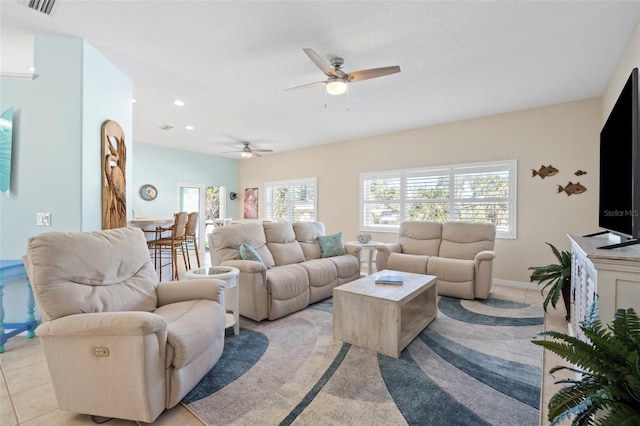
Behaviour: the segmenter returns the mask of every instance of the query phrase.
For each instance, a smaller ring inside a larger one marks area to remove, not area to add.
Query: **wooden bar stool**
[[[197,233],[199,213],[197,212],[193,212],[188,214],[188,216],[184,238],[184,244],[187,256],[187,261],[188,265],[186,269],[191,270],[189,250],[189,245],[192,244],[195,252],[197,263],[198,268],[200,268],[200,264],[199,253],[197,243]]]
[[[149,249],[153,250],[154,254],[154,264],[157,271],[159,268],[160,281],[162,281],[162,270],[164,266],[171,265],[172,271],[172,279],[179,279],[177,263],[177,254],[179,249],[181,251],[185,267],[188,267],[187,260],[184,248],[184,237],[186,230],[186,224],[188,217],[187,212],[179,212],[174,214],[174,223],[172,227],[168,228],[158,228],[158,238],[147,242]],[[163,255],[169,255],[169,261],[163,264]],[[161,237],[163,232],[171,232],[167,237]]]

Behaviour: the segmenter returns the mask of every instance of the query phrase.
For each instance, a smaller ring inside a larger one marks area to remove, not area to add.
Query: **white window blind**
[[[265,182],[265,188],[266,200],[265,211],[266,219],[276,221],[316,221],[317,213],[317,178],[312,178],[294,179],[290,180]]]
[[[360,228],[366,231],[397,232],[400,222],[407,220],[428,221],[457,221],[495,223],[498,238],[515,238],[516,196],[516,160],[432,167],[391,171],[363,173],[360,175],[361,203]]]

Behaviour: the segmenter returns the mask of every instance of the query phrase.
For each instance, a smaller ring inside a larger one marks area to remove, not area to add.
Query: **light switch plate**
[[[51,224],[51,213],[37,213],[36,225],[39,226],[50,226]]]

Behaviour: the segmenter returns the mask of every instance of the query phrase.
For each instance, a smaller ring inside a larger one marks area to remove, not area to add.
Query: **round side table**
[[[185,272],[185,279],[218,279],[224,281],[224,287],[221,296],[221,303],[225,308],[227,312],[227,317],[226,328],[233,327],[234,335],[239,335],[239,294],[238,283],[239,269],[234,267],[222,266],[208,266],[191,270]]]
[[[381,243],[377,241],[371,241],[367,243],[361,243],[357,241],[350,241],[346,244],[352,244],[361,246],[362,250],[368,251],[368,275],[372,275],[373,254],[377,251],[376,246]]]

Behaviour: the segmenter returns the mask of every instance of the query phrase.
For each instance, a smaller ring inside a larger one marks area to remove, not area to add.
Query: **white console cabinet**
[[[600,318],[604,324],[610,323],[616,310],[620,308],[632,308],[640,315],[640,245],[629,246],[613,249],[599,249],[599,247],[610,244],[608,234],[588,237],[569,235],[572,246],[572,287],[570,324],[573,334],[577,337],[584,340],[584,335],[579,327],[588,312],[588,308],[597,294],[600,307]]]

